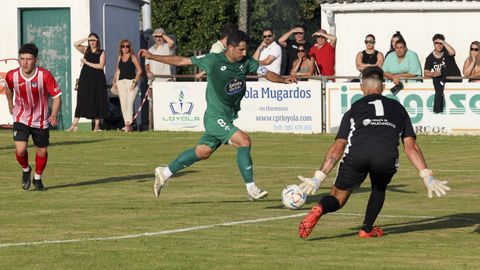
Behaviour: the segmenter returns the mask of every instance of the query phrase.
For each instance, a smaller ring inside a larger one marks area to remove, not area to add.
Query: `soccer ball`
[[[283,189],[282,194],[282,201],[283,203],[288,209],[295,210],[300,208],[305,204],[307,196],[299,187],[300,186],[293,184],[295,185],[289,185]]]

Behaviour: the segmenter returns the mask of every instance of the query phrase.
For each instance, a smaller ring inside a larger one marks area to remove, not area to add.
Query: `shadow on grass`
[[[48,147],[49,148],[60,146],[73,145],[81,144],[94,143],[108,140],[106,139],[96,139],[95,140],[91,140],[71,141],[66,141],[60,142],[50,143]],[[14,150],[15,148],[15,146],[13,140],[12,141],[12,145],[4,147],[1,147],[0,150]],[[33,147],[33,143],[30,139],[29,143],[29,147]]]
[[[409,222],[387,224],[382,226],[384,232],[384,236],[388,236],[390,234],[399,234],[420,231],[427,231],[449,229],[461,228],[474,226],[476,228],[470,233],[475,234],[480,233],[480,213],[463,213],[459,214],[449,215],[433,218],[427,218]],[[356,232],[354,232],[333,236],[312,238],[311,241],[318,240],[323,240],[356,236],[360,228],[352,228],[351,230]],[[321,222],[316,226],[321,225]]]
[[[92,185],[103,184],[114,182],[121,182],[125,181],[140,180],[137,182],[143,182],[151,180],[153,184],[154,177],[154,173],[153,172],[149,174],[130,175],[126,176],[111,177],[100,179],[93,180],[74,183],[59,185],[46,187],[49,189],[64,188],[66,188],[84,186]],[[175,175],[175,178],[180,177],[184,175],[197,172],[198,171],[191,170],[190,171],[180,172]]]

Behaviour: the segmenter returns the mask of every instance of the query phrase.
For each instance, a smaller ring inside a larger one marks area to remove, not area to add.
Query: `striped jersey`
[[[13,121],[22,123],[30,127],[43,129],[47,129],[49,127],[48,112],[48,98],[47,93],[54,98],[60,96],[61,92],[55,79],[49,71],[40,67],[36,67],[33,76],[28,79],[24,78],[19,67],[8,72],[5,78],[9,88],[13,91],[14,100],[13,105]]]

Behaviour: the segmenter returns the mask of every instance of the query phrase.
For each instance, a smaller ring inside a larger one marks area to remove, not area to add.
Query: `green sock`
[[[173,174],[177,172],[178,171],[190,166],[194,163],[200,160],[196,155],[195,152],[195,148],[192,148],[185,151],[179,155],[176,159],[171,162],[168,166],[170,170]]]
[[[253,164],[250,153],[251,149],[250,145],[245,147],[239,147],[237,150],[237,164],[241,174],[245,183],[249,183],[253,182]]]

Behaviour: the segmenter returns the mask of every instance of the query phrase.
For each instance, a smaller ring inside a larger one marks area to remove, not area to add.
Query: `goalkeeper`
[[[353,190],[361,185],[365,178],[370,175],[372,189],[367,207],[363,225],[358,234],[361,238],[379,237],[383,236],[383,230],[373,225],[383,206],[387,186],[397,170],[399,153],[398,154],[399,139],[402,139],[405,153],[408,158],[418,171],[427,189],[429,199],[435,194],[439,197],[445,195],[450,188],[446,185],[448,181],[438,181],[432,176],[432,171],[428,169],[420,148],[416,142],[416,136],[408,114],[403,106],[395,100],[381,96],[384,89],[383,78],[383,70],[377,67],[370,67],[363,70],[361,87],[364,97],[353,104],[350,110],[346,112],[342,120],[334,143],[328,151],[326,155],[320,170],[316,170],[312,178],[299,177],[303,182],[300,186],[302,190],[308,194],[315,194],[321,184],[340,159],[337,176],[330,194],[321,198],[318,205],[314,206],[300,224],[298,233],[301,238],[307,238],[322,215],[336,211],[344,206]]]

